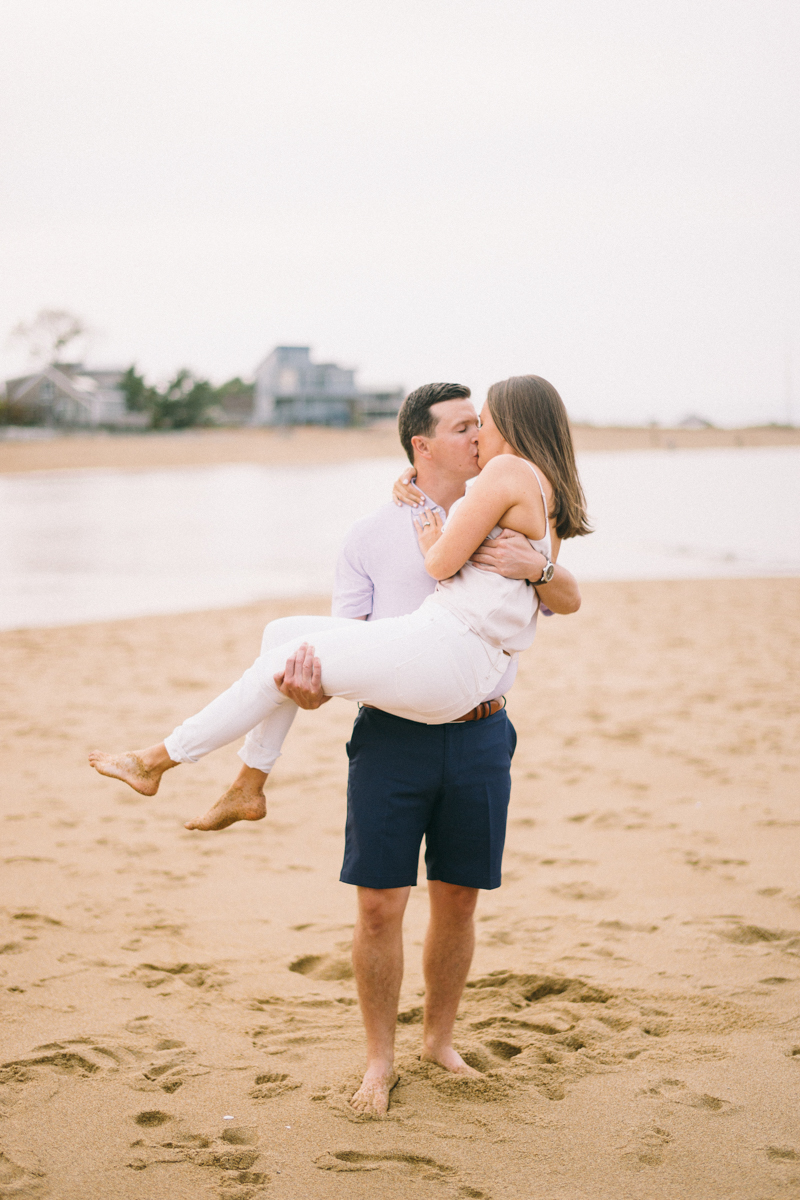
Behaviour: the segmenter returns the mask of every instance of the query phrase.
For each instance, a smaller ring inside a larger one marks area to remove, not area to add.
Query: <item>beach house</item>
[[[123,373],[120,369],[92,369],[78,363],[57,363],[46,366],[34,373],[6,381],[5,409],[6,419],[15,424],[40,424],[54,426],[81,426],[88,427],[111,426],[137,426],[146,423],[145,415],[126,411],[125,398],[120,386]]]
[[[343,367],[335,363],[317,363],[312,361],[310,346],[276,346],[256,369],[255,394],[251,425],[360,425],[382,418],[395,418],[403,399],[403,390],[399,388],[361,390],[356,383],[354,369]]]

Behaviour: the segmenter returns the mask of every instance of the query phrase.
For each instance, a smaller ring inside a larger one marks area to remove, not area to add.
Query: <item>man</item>
[[[350,1104],[360,1113],[385,1114],[394,1082],[394,1041],[403,968],[402,924],[411,886],[415,885],[420,842],[425,836],[430,916],[423,954],[425,994],[422,1056],[457,1074],[476,1075],[452,1046],[454,1022],[474,950],[474,913],[480,888],[498,887],[510,788],[509,768],[517,738],[500,700],[513,682],[517,668],[516,656],[493,692],[476,710],[447,725],[427,725],[361,706],[348,747],[350,761],[345,856],[340,880],[357,886],[358,912],[353,941],[353,963],[367,1042],[367,1071]],[[436,584],[425,570],[413,518],[430,521],[432,512],[444,517],[477,472],[477,415],[466,386],[442,383],[422,386],[405,399],[399,415],[399,437],[414,468],[422,502],[416,509],[390,503],[353,525],[339,557],[333,600],[333,615],[367,620],[402,615],[417,609]],[[522,535],[507,531],[475,552],[474,562],[507,577],[530,580],[550,612],[570,613],[581,605],[577,585],[568,570],[548,563]],[[328,699],[320,690],[320,664],[311,646],[302,647],[276,678],[283,692],[303,708],[315,708]]]

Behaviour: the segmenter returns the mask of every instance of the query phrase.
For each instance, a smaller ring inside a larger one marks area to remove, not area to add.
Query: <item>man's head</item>
[[[409,460],[419,469],[425,464],[468,479],[477,473],[477,415],[470,398],[471,392],[467,386],[453,383],[434,383],[422,386],[407,396],[400,410],[398,420],[399,436]]]

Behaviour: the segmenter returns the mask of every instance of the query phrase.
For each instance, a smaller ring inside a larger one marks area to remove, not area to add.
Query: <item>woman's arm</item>
[[[521,460],[512,455],[499,455],[486,464],[448,520],[447,527],[440,533],[432,526],[424,531],[419,543],[425,554],[425,568],[436,581],[449,578],[459,571],[483,542],[493,527],[516,505],[527,503],[531,481],[530,470]]]
[[[545,556],[531,546],[527,538],[523,535],[511,530],[504,530],[497,538],[486,540],[472,556],[470,561],[481,569],[513,579],[526,579],[533,584],[547,609],[554,613],[564,615],[577,612],[581,604],[581,597],[576,578],[565,568],[557,564],[551,582],[546,584],[537,583],[546,563]],[[560,540],[553,532],[552,541],[554,563],[560,548]]]

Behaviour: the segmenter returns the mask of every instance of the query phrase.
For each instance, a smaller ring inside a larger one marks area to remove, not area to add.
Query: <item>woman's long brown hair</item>
[[[563,539],[587,534],[593,532],[587,520],[585,498],[576,467],[572,437],[567,413],[561,397],[553,386],[543,378],[533,375],[513,377],[492,385],[486,395],[489,409],[500,434],[515,452],[540,468],[552,485],[554,497],[552,514],[558,536]]]

